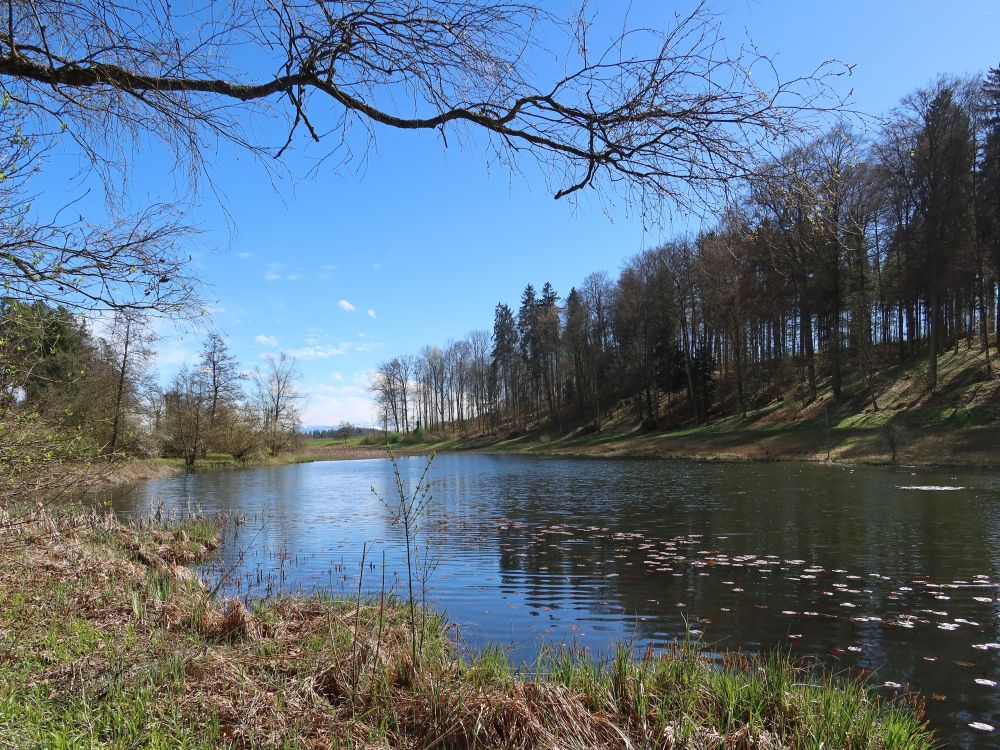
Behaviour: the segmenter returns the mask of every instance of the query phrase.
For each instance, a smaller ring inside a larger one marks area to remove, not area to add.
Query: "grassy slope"
[[[926,750],[933,742],[916,718],[917,702],[883,701],[856,682],[817,680],[779,658],[752,659],[733,655],[715,668],[689,643],[636,661],[626,648],[602,665],[569,653],[545,655],[527,672],[516,672],[501,651],[489,650],[465,660],[457,656],[444,623],[432,614],[426,620],[416,663],[411,654],[405,608],[394,601],[274,600],[249,612],[238,601],[214,599],[183,564],[209,552],[216,544],[216,527],[203,521],[174,525],[125,526],[109,517],[35,514],[14,525],[0,513],[0,545],[5,563],[0,569],[0,748],[396,748],[865,748]]]
[[[622,406],[603,423],[601,433],[556,435],[541,430],[513,439],[451,437],[405,448],[409,452],[479,450],[563,455],[630,456],[743,460],[805,460],[873,463],[936,464],[996,466],[1000,448],[1000,378],[986,375],[983,357],[977,349],[969,350],[963,345],[957,354],[950,350],[939,359],[939,387],[933,395],[926,390],[926,360],[883,370],[876,386],[877,412],[867,396],[834,404],[828,383],[822,384],[816,401],[806,407],[792,393],[750,413],[745,419],[734,416],[715,419],[707,425],[665,432],[636,430],[633,408]],[[323,454],[321,448],[309,448],[318,458]]]
[[[848,382],[846,391],[863,394],[834,403],[828,381],[820,384],[817,401],[807,405],[793,392],[748,413],[747,417],[729,416],[713,419],[706,425],[668,431],[645,431],[637,429],[633,407],[620,404],[603,423],[601,432],[569,431],[563,435],[540,429],[514,439],[491,436],[431,436],[422,443],[404,442],[392,446],[397,454],[477,450],[565,455],[654,457],[738,460],[803,460],[863,463],[941,464],[995,466],[1000,450],[1000,378],[986,373],[982,353],[963,344],[957,353],[951,350],[939,358],[939,386],[933,395],[926,390],[926,360],[883,368],[876,383],[877,412],[866,390]],[[252,464],[268,466],[326,460],[384,458],[384,448],[356,436],[347,440],[332,438],[306,439],[300,449]],[[199,469],[245,467],[224,454],[210,454],[195,467]],[[146,463],[149,476],[156,476],[156,467],[184,470],[181,459],[163,459]]]

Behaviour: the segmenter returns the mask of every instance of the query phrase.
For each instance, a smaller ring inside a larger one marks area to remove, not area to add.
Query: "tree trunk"
[[[938,299],[936,290],[932,290],[930,295],[929,304],[929,350],[928,373],[928,387],[932,393],[937,387],[937,361],[939,344],[940,328],[940,315]]]
[[[117,453],[121,405],[123,398],[124,386],[127,369],[131,322],[127,322],[126,325],[121,364],[119,369],[115,405],[113,416],[112,432],[109,445],[111,454]]]
[[[817,382],[815,364],[812,318],[811,310],[803,295],[800,305],[800,327],[801,349],[805,362],[809,395],[808,402],[811,403],[817,399]]]

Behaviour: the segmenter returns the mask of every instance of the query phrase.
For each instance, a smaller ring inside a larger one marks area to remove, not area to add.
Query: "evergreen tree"
[[[551,283],[546,282],[543,287],[539,301],[536,323],[536,339],[538,367],[540,369],[542,382],[549,408],[550,418],[555,420],[561,429],[561,423],[559,415],[559,401],[557,390],[559,379],[558,367],[559,363],[560,321],[557,303],[559,298]]]
[[[517,327],[519,339],[519,348],[527,380],[523,385],[527,388],[527,399],[533,411],[537,411],[539,385],[541,380],[540,344],[539,337],[539,302],[533,285],[529,283],[522,292],[517,318]]]
[[[928,386],[932,391],[937,385],[937,358],[943,346],[943,307],[949,295],[955,292],[957,273],[968,265],[968,256],[971,245],[974,146],[969,116],[956,101],[954,85],[941,84],[923,108],[921,130],[913,154],[917,192],[917,213],[919,220],[921,264],[926,285],[929,328],[929,355]]]
[[[986,250],[992,262],[995,278],[1000,279],[1000,67],[991,69],[983,85],[984,107],[986,118],[979,187],[977,195],[978,203],[977,225],[979,229],[981,243]],[[1000,335],[1000,294],[997,300],[996,332]]]
[[[0,330],[4,333],[0,347],[0,391],[11,401],[14,397],[12,390],[15,384],[22,390],[25,402],[33,408],[48,411],[51,405],[56,411],[65,410],[67,402],[71,401],[93,355],[93,344],[82,322],[63,307],[54,307],[42,302],[27,303],[10,299],[0,300]]]
[[[517,327],[513,313],[506,304],[498,303],[495,309],[495,317],[493,333],[492,366],[499,387],[498,391],[502,390],[502,394],[498,393],[511,408],[516,423],[517,417],[519,338]]]

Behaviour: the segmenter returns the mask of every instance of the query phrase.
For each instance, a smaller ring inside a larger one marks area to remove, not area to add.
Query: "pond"
[[[873,670],[870,680],[886,695],[906,686],[927,696],[927,715],[942,742],[955,747],[981,747],[998,738],[969,727],[973,721],[1000,727],[1000,642],[997,586],[1000,576],[1000,473],[916,468],[855,468],[785,463],[738,464],[667,461],[543,458],[481,455],[439,455],[431,468],[432,494],[419,540],[435,565],[427,583],[428,600],[459,626],[462,641],[470,647],[501,643],[518,660],[531,660],[542,644],[572,643],[600,654],[622,639],[641,645],[666,643],[692,629],[712,650],[780,648],[801,656],[816,656],[835,671]],[[228,592],[251,598],[320,590],[346,594],[356,590],[363,546],[368,545],[363,590],[379,592],[384,551],[386,588],[405,594],[405,551],[401,530],[371,488],[391,499],[395,480],[387,459],[206,472],[151,481],[116,493],[112,501],[119,512],[147,512],[158,505],[167,513],[227,511],[246,519],[238,534],[229,534],[212,570],[228,572]],[[412,487],[427,458],[400,458],[403,480]]]

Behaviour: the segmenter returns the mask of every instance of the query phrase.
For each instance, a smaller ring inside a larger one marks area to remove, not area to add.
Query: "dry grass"
[[[464,660],[457,654],[445,623],[433,614],[426,619],[417,669],[411,657],[408,610],[401,602],[283,598],[249,608],[236,599],[215,599],[185,564],[211,552],[217,544],[217,525],[206,520],[128,525],[108,516],[36,511],[28,523],[0,529],[0,748],[98,747],[117,748],[503,748],[514,750],[561,748],[910,748],[924,750],[931,742],[909,708],[881,701],[856,684],[816,683],[804,672],[780,660],[760,661],[733,657],[725,666],[713,665],[690,644],[637,660],[625,649],[604,665],[567,652],[545,654],[527,672],[515,670],[501,651],[488,650]]]

